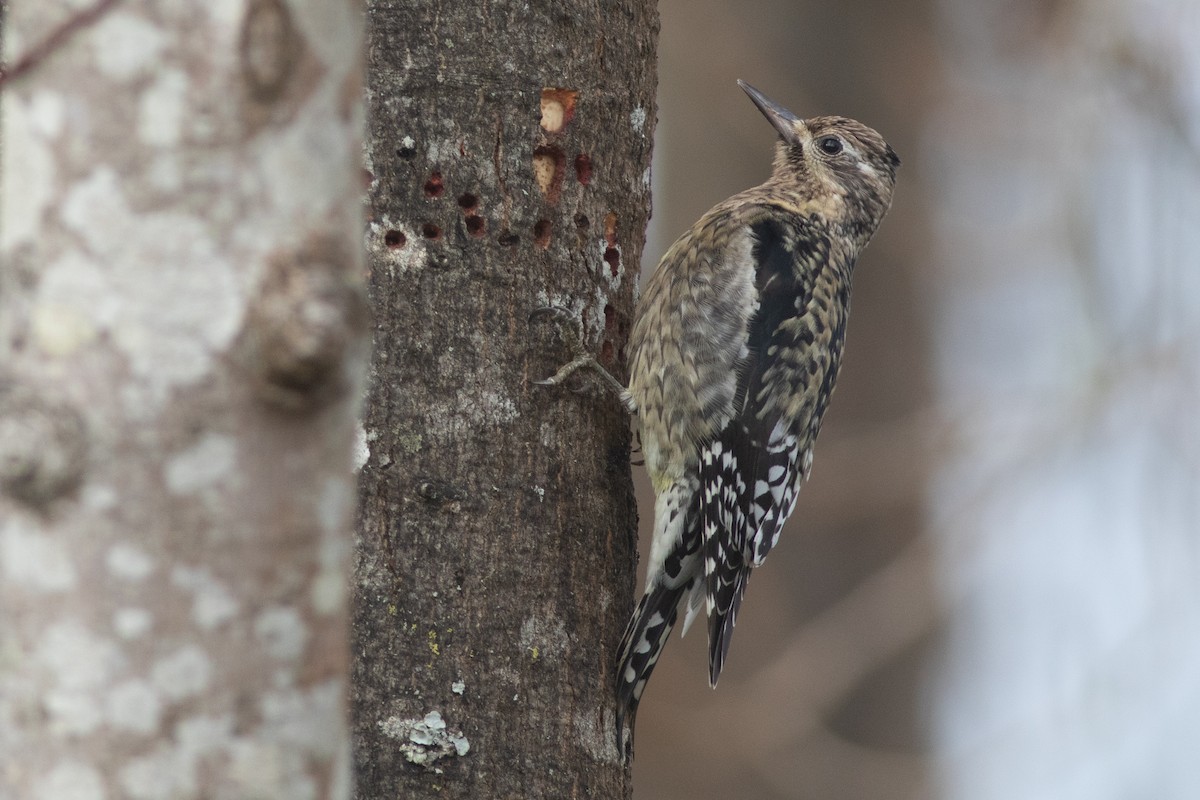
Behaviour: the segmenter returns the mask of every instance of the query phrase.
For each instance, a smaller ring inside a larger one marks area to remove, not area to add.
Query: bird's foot
[[[557,326],[572,356],[571,360],[565,364],[551,377],[541,380],[533,381],[534,385],[547,386],[562,385],[569,377],[581,369],[588,369],[598,376],[606,387],[615,394],[627,412],[633,414],[636,410],[636,404],[627,389],[602,365],[584,348],[582,324],[575,316],[566,310],[558,307],[542,307],[535,310],[530,316],[531,321],[542,319],[549,320]]]

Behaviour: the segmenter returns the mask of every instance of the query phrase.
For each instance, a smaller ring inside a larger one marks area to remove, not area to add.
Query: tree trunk
[[[561,306],[582,322],[586,347],[621,378],[649,206],[649,164],[654,118],[656,15],[652,2],[437,3],[368,3],[369,284],[375,316],[375,356],[365,418],[355,602],[354,725],[359,797],[627,797],[628,776],[617,751],[613,694],[615,649],[631,605],[636,515],[630,480],[628,419],[613,397],[580,380],[579,393],[530,385],[570,357],[554,327],[528,318],[540,306]]]
[[[93,3],[20,3],[6,19],[0,238],[0,798],[335,798],[349,795],[349,739],[344,707],[347,680],[349,531],[354,488],[351,459],[355,415],[365,360],[366,313],[361,281],[359,183],[361,20],[351,2],[258,0],[214,5],[101,0]]]

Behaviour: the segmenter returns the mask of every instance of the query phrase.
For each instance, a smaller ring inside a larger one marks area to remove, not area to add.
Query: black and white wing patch
[[[801,471],[807,471],[810,453],[799,437],[808,425],[784,416],[789,404],[776,402],[778,392],[803,392],[810,377],[804,369],[780,369],[779,353],[812,345],[812,339],[798,342],[786,322],[806,314],[812,287],[800,278],[805,272],[797,269],[795,231],[790,240],[776,222],[754,226],[756,270],[759,306],[746,331],[746,356],[741,366],[732,419],[702,453],[700,468],[703,546],[707,605],[709,617],[710,681],[715,686],[727,655],[733,628],[752,567],[758,567],[775,544],[795,505]],[[789,359],[799,366],[805,360]]]

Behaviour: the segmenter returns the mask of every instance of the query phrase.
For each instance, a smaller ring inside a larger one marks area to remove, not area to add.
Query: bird
[[[637,708],[648,680],[684,605],[684,634],[703,608],[707,616],[709,684],[717,686],[752,569],[762,565],[793,511],[802,482],[810,475],[815,442],[840,369],[855,262],[878,228],[891,204],[900,160],[893,148],[871,127],[842,116],[799,117],[740,79],[738,83],[778,134],[770,176],[760,185],[734,195],[710,209],[667,250],[639,296],[630,339],[630,381],[624,387],[574,340],[575,358],[542,384],[557,385],[581,367],[595,368],[634,416],[644,460],[655,494],[654,521],[644,592],[621,638],[616,674],[618,748],[629,758]]]

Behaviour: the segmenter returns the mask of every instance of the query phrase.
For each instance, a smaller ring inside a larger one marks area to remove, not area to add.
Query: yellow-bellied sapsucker
[[[852,268],[890,206],[899,158],[876,131],[848,118],[828,116],[800,119],[745,83],[738,82],[780,135],[770,179],[715,206],[669,248],[641,295],[631,336],[631,380],[627,391],[618,387],[627,408],[635,412],[645,461],[656,495],[654,527],[644,593],[621,642],[617,679],[619,740],[627,718],[631,726],[643,689],[676,620],[679,602],[686,599],[685,633],[704,602],[709,622],[709,679],[715,687],[728,652],[733,626],[752,568],[761,565],[779,537],[811,466],[814,443],[838,374],[850,298]],[[599,366],[582,355],[545,383],[557,383],[580,365]]]

